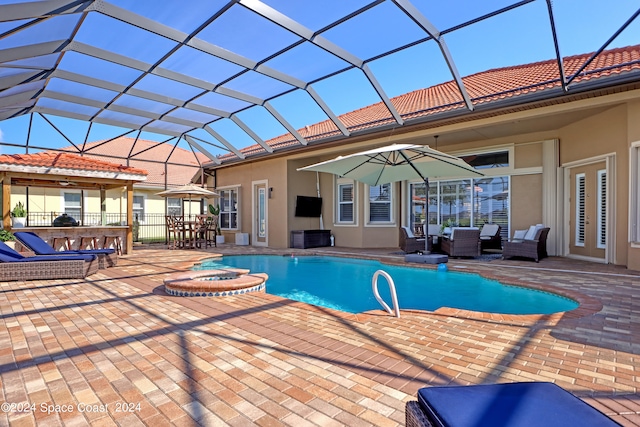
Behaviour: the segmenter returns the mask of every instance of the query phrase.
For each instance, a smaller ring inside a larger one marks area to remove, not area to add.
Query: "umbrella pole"
[[[425,186],[425,222],[423,225],[423,230],[425,238],[425,249],[423,254],[427,255],[430,254],[429,246],[428,223],[428,216],[429,200],[428,196],[429,190],[429,180],[427,176],[424,180]],[[425,224],[428,227],[424,227]]]
[[[319,178],[319,174],[320,173],[316,172],[316,181],[317,197],[320,198],[320,191]],[[320,227],[321,230],[324,230],[324,228],[322,212],[321,212],[319,217]]]

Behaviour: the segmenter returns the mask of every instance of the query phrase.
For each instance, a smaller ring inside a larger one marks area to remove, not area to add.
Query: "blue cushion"
[[[597,410],[555,384],[542,382],[526,382],[504,384],[436,387],[423,388],[418,391],[418,399],[423,409],[432,419],[434,426],[463,427],[491,426],[496,427],[529,427],[534,426],[555,427],[578,426],[584,427],[595,426],[620,426]]]
[[[0,259],[4,262],[20,260],[25,257],[4,243],[0,241]]]
[[[25,246],[31,250],[38,255],[44,255],[55,254],[57,251],[53,248],[45,241],[33,232],[15,232],[14,234],[15,238]]]
[[[6,243],[0,241],[0,262],[31,262],[40,261],[63,260],[77,260],[92,261],[96,259],[98,255],[86,254],[87,255],[69,253],[68,255],[38,255],[31,257],[25,257],[5,244]]]
[[[61,254],[66,254],[70,255],[75,254],[111,254],[115,252],[115,249],[111,248],[103,249],[83,250],[79,250],[57,251],[44,240],[36,234],[32,232],[15,232],[14,235],[18,241],[38,255],[54,255],[58,256]]]
[[[29,262],[50,261],[75,260],[92,261],[96,259],[97,255],[83,255],[79,254],[75,255],[70,254],[68,255],[38,255],[29,257],[25,257],[21,259],[12,259],[8,262]],[[5,262],[5,261],[0,260],[0,261]]]

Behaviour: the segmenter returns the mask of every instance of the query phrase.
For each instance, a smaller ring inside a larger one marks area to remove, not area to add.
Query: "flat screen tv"
[[[322,199],[323,198],[305,196],[297,196],[296,202],[295,213],[295,217],[321,217]]]

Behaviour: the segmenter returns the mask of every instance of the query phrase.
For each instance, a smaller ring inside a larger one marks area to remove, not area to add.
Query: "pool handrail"
[[[393,280],[389,274],[383,270],[378,270],[373,274],[372,281],[372,290],[376,299],[389,314],[394,315],[398,318],[400,318],[400,314],[396,291],[395,285]],[[378,290],[378,278],[381,274],[387,281],[390,290],[393,306],[394,307],[393,312],[391,309],[381,297]]]

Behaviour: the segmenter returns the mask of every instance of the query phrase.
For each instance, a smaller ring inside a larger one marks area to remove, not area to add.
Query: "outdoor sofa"
[[[450,236],[443,236],[441,243],[441,250],[445,253],[452,257],[476,257],[481,255],[481,251],[480,230],[475,227],[452,227]]]
[[[523,235],[517,231],[514,234],[514,239],[504,242],[503,249],[503,259],[513,258],[513,257],[534,259],[536,263],[541,259],[548,256],[546,246],[547,238],[550,228],[544,227],[541,223],[530,227]]]
[[[620,425],[604,414],[555,384],[547,382],[521,382],[511,383],[458,386],[441,386],[422,388],[417,393],[418,401],[408,401],[405,408],[406,427],[475,427],[480,426],[503,427],[566,427],[570,426],[591,427],[607,427]]]
[[[38,255],[58,256],[65,255],[96,255],[98,258],[98,264],[100,270],[108,267],[116,266],[118,261],[116,250],[112,248],[83,250],[71,250],[57,251],[44,240],[36,234],[32,232],[15,232],[14,235],[17,240],[28,249]]]
[[[95,273],[98,271],[98,261],[96,255],[87,254],[42,256],[25,257],[4,243],[0,241],[0,281],[35,280],[45,280],[75,278],[83,278]]]

